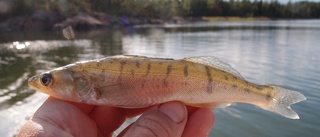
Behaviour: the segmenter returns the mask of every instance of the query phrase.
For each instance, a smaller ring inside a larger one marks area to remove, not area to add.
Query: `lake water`
[[[320,20],[280,20],[278,21],[255,21],[233,22],[209,22],[192,24],[176,25],[128,27],[129,28],[118,27],[104,30],[85,32],[76,32],[76,40],[65,40],[60,32],[28,32],[0,34],[0,137],[11,137],[16,133],[24,122],[30,117],[46,98],[47,96],[30,89],[26,82],[27,78],[37,73],[81,60],[93,59],[111,55],[128,54],[170,58],[181,58],[193,56],[216,56],[228,62],[248,80],[260,84],[276,84],[290,89],[299,91],[306,96],[307,100],[291,106],[300,116],[299,120],[288,119],[251,105],[238,103],[226,108],[214,110],[216,121],[210,137],[231,137],[235,136],[250,137],[273,137],[277,136],[296,137],[306,136],[315,137],[320,135],[320,25]]]

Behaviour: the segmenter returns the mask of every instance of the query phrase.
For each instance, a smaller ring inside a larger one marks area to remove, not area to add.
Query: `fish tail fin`
[[[297,103],[306,99],[306,97],[302,94],[296,91],[291,90],[283,88],[276,86],[270,86],[275,90],[275,94],[272,100],[268,106],[262,108],[276,113],[288,118],[295,119],[299,119],[299,117],[297,113],[291,109],[290,105],[293,104]]]

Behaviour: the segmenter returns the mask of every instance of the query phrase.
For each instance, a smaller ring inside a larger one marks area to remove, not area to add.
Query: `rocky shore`
[[[193,18],[173,17],[169,20],[165,20],[156,18],[140,17],[118,16],[113,16],[103,13],[88,13],[82,12],[68,16],[67,17],[58,13],[50,12],[39,10],[29,15],[14,17],[8,19],[0,23],[0,32],[28,31],[40,31],[61,30],[68,26],[72,27],[76,30],[89,30],[102,28],[117,25],[123,26],[138,25],[151,24],[180,23],[178,24],[198,21],[205,21],[201,18]]]

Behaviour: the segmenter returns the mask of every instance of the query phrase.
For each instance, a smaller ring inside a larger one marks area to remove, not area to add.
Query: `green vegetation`
[[[211,16],[236,17],[258,17],[281,18],[320,18],[320,2],[310,2],[306,1],[294,2],[289,2],[285,4],[281,4],[276,0],[267,1],[261,0],[11,0],[6,1],[11,5],[11,9],[5,15],[24,15],[40,9],[59,13],[67,16],[77,12],[103,12],[112,15],[124,15],[136,17],[148,17],[166,19],[174,16],[191,17]]]

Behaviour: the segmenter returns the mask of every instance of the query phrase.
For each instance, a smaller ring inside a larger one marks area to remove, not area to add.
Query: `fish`
[[[81,61],[38,74],[28,79],[28,83],[31,88],[62,100],[98,105],[105,105],[124,108],[141,108],[172,101],[179,101],[189,106],[214,109],[226,107],[234,103],[247,103],[292,119],[299,119],[298,114],[289,105],[297,103],[306,99],[304,95],[296,91],[273,85],[261,85],[255,84],[246,80],[234,69],[226,62],[214,56],[191,57],[181,59],[157,58],[133,55],[117,55],[93,60]]]

